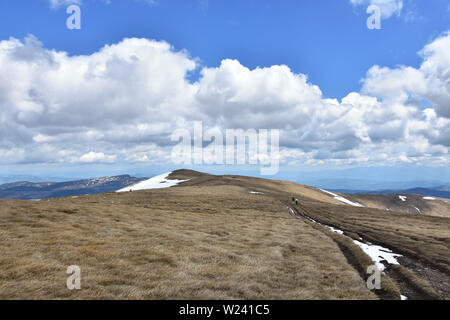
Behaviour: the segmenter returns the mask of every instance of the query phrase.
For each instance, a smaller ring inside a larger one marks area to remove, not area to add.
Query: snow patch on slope
[[[403,255],[393,253],[391,250],[380,246],[369,243],[365,243],[355,240],[352,241],[361,248],[372,260],[377,266],[380,271],[384,271],[385,267],[382,261],[386,261],[389,264],[399,265],[397,258]]]
[[[393,253],[390,249],[381,246],[375,245],[369,242],[364,243],[360,241],[352,239],[354,243],[360,247],[371,259],[376,265],[380,271],[385,271],[385,265],[381,262],[385,260],[388,264],[392,264],[399,265],[399,263],[397,260],[398,257],[402,257],[402,255]],[[323,224],[322,225],[326,227],[332,231],[341,235],[345,234],[343,231]]]
[[[390,249],[377,245],[375,245],[369,242],[361,242],[365,240],[359,237],[359,241],[345,235],[344,235],[344,231],[322,223],[316,221],[310,217],[306,216],[307,219],[313,222],[323,226],[331,230],[331,231],[339,234],[349,238],[365,252],[371,259],[376,265],[378,269],[382,272],[384,271],[386,267],[383,263],[383,260],[389,264],[393,264],[400,265],[396,258],[402,257],[402,255],[394,253]],[[292,214],[295,215],[293,208],[289,208]]]
[[[343,231],[330,226],[324,225],[325,227],[329,229],[333,232],[337,233],[341,235],[345,234],[344,233]]]
[[[398,196],[401,201],[406,202],[407,201],[407,197],[406,196],[402,196],[400,195]]]
[[[343,197],[331,192],[321,189],[320,189],[321,191],[326,193],[332,196],[337,200],[353,206],[360,207],[364,207],[363,205],[356,202],[353,202]]]
[[[432,197],[423,197],[424,200],[428,200],[433,201],[437,199],[433,197]]]
[[[167,177],[173,172],[169,172],[138,183],[134,185],[126,187],[116,191],[117,192],[123,192],[143,190],[168,188],[177,185],[180,183],[189,180],[168,180]]]

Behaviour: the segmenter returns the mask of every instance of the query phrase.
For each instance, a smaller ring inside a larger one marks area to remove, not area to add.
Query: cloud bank
[[[367,72],[361,92],[351,92],[341,100],[324,98],[319,87],[309,82],[306,75],[293,73],[286,65],[249,69],[236,60],[224,59],[218,67],[200,67],[197,59],[190,57],[187,51],[176,51],[166,42],[135,38],[125,39],[118,44],[107,45],[91,55],[70,56],[65,52],[47,49],[32,35],[22,41],[14,38],[0,42],[0,164],[35,163],[135,163],[168,164],[172,143],[170,137],[174,129],[190,127],[193,121],[202,120],[206,128],[229,129],[281,129],[281,160],[283,164],[383,165],[413,163],[424,165],[448,165],[450,141],[450,34],[446,33],[429,44],[420,52],[423,61],[419,69],[403,66],[392,69],[375,65]],[[201,77],[195,82],[187,81],[189,73],[200,68]]]

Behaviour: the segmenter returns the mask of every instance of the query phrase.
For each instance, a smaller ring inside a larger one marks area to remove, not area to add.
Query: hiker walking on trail
[[[296,203],[295,202],[295,198],[293,196],[292,200],[292,204]]]
[[[298,198],[295,198],[295,203],[298,207],[299,202]]]

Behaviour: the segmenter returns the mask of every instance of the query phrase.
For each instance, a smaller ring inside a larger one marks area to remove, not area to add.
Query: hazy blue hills
[[[26,200],[50,198],[69,196],[75,196],[100,193],[114,191],[129,186],[146,179],[147,178],[138,178],[127,175],[119,175],[121,176],[106,177],[64,182],[40,182],[36,183],[28,182],[17,182],[0,185],[0,198],[7,199],[17,199]]]
[[[0,198],[7,199],[13,199],[28,200],[92,194],[115,191],[137,183],[148,178],[139,178],[128,175],[115,176],[59,182],[47,182],[34,179],[35,182],[28,182],[24,181],[8,183],[0,185]],[[355,179],[324,179],[312,181],[305,179],[301,183],[307,184],[332,191],[353,194],[416,194],[450,199],[450,185],[443,185],[436,187],[437,181],[422,181],[398,182],[386,181],[384,187],[382,181],[366,181]],[[421,187],[411,187],[417,185]]]

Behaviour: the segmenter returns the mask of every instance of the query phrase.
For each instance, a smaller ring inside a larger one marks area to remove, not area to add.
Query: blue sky
[[[160,0],[151,6],[144,0],[111,0],[109,4],[101,0],[85,0],[82,4],[82,30],[74,32],[65,28],[66,15],[64,4],[51,10],[47,0],[17,0],[0,2],[0,39],[7,39],[11,36],[21,39],[32,33],[49,48],[66,51],[73,55],[93,53],[108,43],[116,43],[126,37],[140,37],[167,41],[177,49],[187,49],[192,56],[199,57],[205,66],[218,66],[223,58],[238,59],[242,64],[251,68],[281,64],[287,64],[294,72],[307,74],[312,82],[319,85],[325,96],[342,98],[350,91],[357,91],[361,88],[360,80],[371,66],[376,64],[391,67],[401,64],[418,67],[421,61],[417,53],[427,43],[449,27],[448,0],[434,0],[431,6],[428,0],[405,1],[404,16],[394,16],[382,21],[382,30],[370,30],[366,28],[366,21],[369,15],[365,13],[365,6],[354,6],[347,0],[332,1],[326,0],[307,1],[291,0],[280,1],[262,0]]]
[[[450,181],[448,166],[450,145],[448,65],[450,8],[447,0],[363,0],[270,1],[266,0],[158,0],[84,0],[80,1],[16,0],[0,2],[0,41],[3,40],[4,59],[0,61],[0,70],[17,77],[3,77],[0,82],[0,109],[1,115],[0,165],[3,177],[9,172],[53,176],[39,168],[58,168],[59,176],[76,176],[115,173],[155,171],[167,162],[170,145],[167,141],[171,128],[185,122],[203,120],[208,127],[281,129],[282,165],[288,170],[338,170],[352,168],[399,167],[399,179],[420,180],[423,167],[443,172],[442,181]],[[66,29],[67,8],[72,1],[81,7],[82,30]],[[366,8],[372,3],[382,8],[381,30],[368,30]],[[149,87],[134,83],[121,64],[131,63],[129,58],[135,55],[142,64],[137,67],[141,82],[150,79]],[[99,65],[111,71],[84,87],[83,82],[87,74],[97,78],[93,65]],[[279,94],[269,85],[275,78],[280,88],[289,88]],[[234,92],[234,98],[218,96],[218,92]],[[149,90],[135,99],[126,94]],[[23,58],[24,51],[27,58],[16,64],[18,55]],[[123,41],[134,37],[145,42]],[[262,102],[265,112],[255,109]],[[164,65],[154,65],[153,61],[163,61]],[[86,66],[86,74],[76,74]],[[11,59],[12,46],[17,57]],[[290,69],[273,68],[282,65]],[[360,177],[360,171],[351,176]]]

